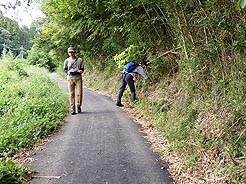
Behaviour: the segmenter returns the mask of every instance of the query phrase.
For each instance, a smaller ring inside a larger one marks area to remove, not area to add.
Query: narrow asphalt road
[[[173,181],[168,172],[165,164],[156,153],[151,152],[150,144],[144,139],[144,134],[140,132],[141,127],[127,116],[126,112],[116,106],[114,101],[110,98],[97,93],[88,89],[84,89],[84,97],[82,109],[82,113],[77,115],[69,116],[65,119],[65,124],[57,134],[51,137],[52,141],[47,144],[44,149],[35,153],[32,157],[35,161],[31,163],[30,168],[36,170],[35,178],[31,179],[31,184],[171,184]],[[57,82],[60,87],[67,92],[66,81],[57,79],[55,74],[51,75]]]

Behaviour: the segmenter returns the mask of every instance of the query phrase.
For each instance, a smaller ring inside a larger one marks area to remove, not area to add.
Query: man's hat
[[[71,52],[75,52],[75,48],[73,47],[69,47],[68,49],[68,53]]]

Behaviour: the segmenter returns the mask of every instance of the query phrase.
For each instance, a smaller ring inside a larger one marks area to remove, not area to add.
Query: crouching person
[[[131,93],[131,102],[134,102],[136,99],[135,85],[134,82],[136,78],[136,75],[139,74],[150,83],[153,83],[153,79],[146,75],[144,68],[148,65],[146,60],[142,60],[139,64],[135,62],[131,62],[126,65],[122,73],[121,87],[118,93],[116,105],[120,107],[125,106],[121,103],[121,99],[125,90],[127,85],[129,86]]]

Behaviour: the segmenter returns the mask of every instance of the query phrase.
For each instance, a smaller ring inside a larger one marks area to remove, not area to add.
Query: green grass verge
[[[48,77],[48,73],[46,70],[36,67],[26,65],[24,60],[15,60],[10,62],[6,62],[0,61],[1,72],[0,77],[1,88],[0,89],[0,167],[0,183],[6,183],[10,184],[15,183],[20,183],[24,180],[28,170],[27,167],[22,167],[10,160],[10,158],[25,148],[32,149],[35,144],[41,139],[45,137],[52,132],[56,131],[63,123],[63,119],[68,111],[67,97],[52,80]]]

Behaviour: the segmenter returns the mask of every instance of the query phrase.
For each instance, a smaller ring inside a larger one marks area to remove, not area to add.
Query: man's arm
[[[80,61],[79,70],[78,72],[82,74],[84,71],[84,66],[83,61],[80,57]]]
[[[64,63],[64,72],[67,73],[68,73],[68,67],[67,60],[65,60]]]
[[[145,80],[147,80],[148,83],[154,83],[153,79],[146,74],[143,68],[144,67],[139,66],[137,69],[137,73],[138,73],[143,76]]]

